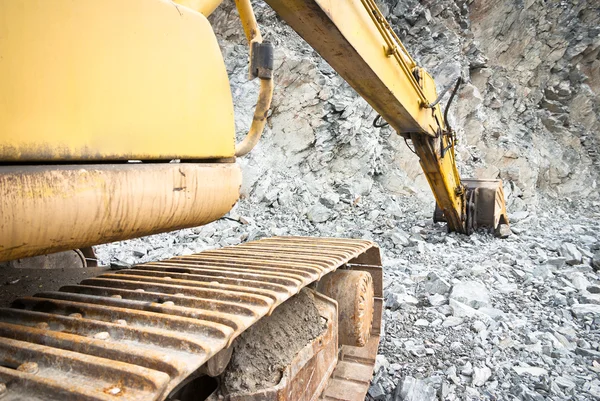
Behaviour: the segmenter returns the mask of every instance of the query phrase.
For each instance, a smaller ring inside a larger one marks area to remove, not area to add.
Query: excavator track
[[[131,269],[111,272],[83,281],[78,285],[68,285],[55,292],[45,292],[18,299],[8,308],[0,308],[0,398],[4,400],[162,400],[181,385],[219,351],[228,347],[237,336],[303,288],[342,266],[369,271],[380,269],[379,249],[370,241],[326,238],[278,237],[135,266]],[[379,327],[381,316],[381,277],[374,277],[377,301],[371,341],[363,348],[343,346],[340,350],[339,363],[323,395],[323,399],[347,399],[336,388],[340,387],[347,392],[353,386],[359,386],[364,398],[379,340]]]

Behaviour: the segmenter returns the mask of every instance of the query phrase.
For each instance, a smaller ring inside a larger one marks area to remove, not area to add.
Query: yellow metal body
[[[0,156],[2,162],[108,160],[208,159],[234,157],[234,124],[232,99],[225,67],[220,50],[210,24],[203,15],[167,0],[80,0],[12,0],[0,2]]]
[[[173,0],[173,2],[184,6],[197,11],[207,17],[224,1],[222,0]]]
[[[130,163],[128,164],[41,166],[0,166],[0,261],[71,249],[210,223],[227,213],[238,199],[241,182],[241,171],[236,163],[201,164],[187,163],[176,164],[172,163],[150,164]]]

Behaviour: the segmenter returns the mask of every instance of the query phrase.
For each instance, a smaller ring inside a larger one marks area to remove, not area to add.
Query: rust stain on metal
[[[137,266],[130,270],[108,273],[75,285],[64,286],[59,292],[47,292],[16,300],[10,308],[0,309],[0,382],[10,382],[12,391],[27,399],[50,397],[58,399],[69,397],[81,400],[162,400],[185,379],[231,343],[243,331],[306,286],[342,266],[371,273],[375,289],[374,321],[367,349],[375,340],[378,344],[381,315],[381,270],[376,265],[380,262],[378,248],[370,241],[326,238],[283,237],[268,239]],[[354,363],[370,363],[370,354],[363,355],[351,347],[343,346],[340,356]],[[37,373],[32,374],[16,369],[27,361],[37,364]],[[315,383],[321,389],[326,383]],[[115,383],[115,377],[121,378],[121,382]]]
[[[123,382],[121,379],[117,384],[109,386],[103,390],[103,392],[109,395],[117,397],[120,397],[124,395]]]

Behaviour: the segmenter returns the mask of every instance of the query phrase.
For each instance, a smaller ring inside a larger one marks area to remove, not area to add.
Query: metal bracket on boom
[[[273,75],[273,45],[269,42],[252,42],[250,69],[251,78],[272,79]]]

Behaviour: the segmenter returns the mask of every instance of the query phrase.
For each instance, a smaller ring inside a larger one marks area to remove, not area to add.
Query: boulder
[[[582,261],[582,254],[573,243],[564,242],[559,249],[560,254],[564,257],[567,264],[572,265],[580,264]]]
[[[436,389],[422,380],[416,379],[410,376],[406,376],[398,385],[394,394],[394,401],[431,401],[436,399]]]
[[[464,281],[454,285],[450,294],[450,299],[463,303],[476,309],[482,307],[489,306],[490,302],[489,293],[486,287],[481,283],[474,281]]]

